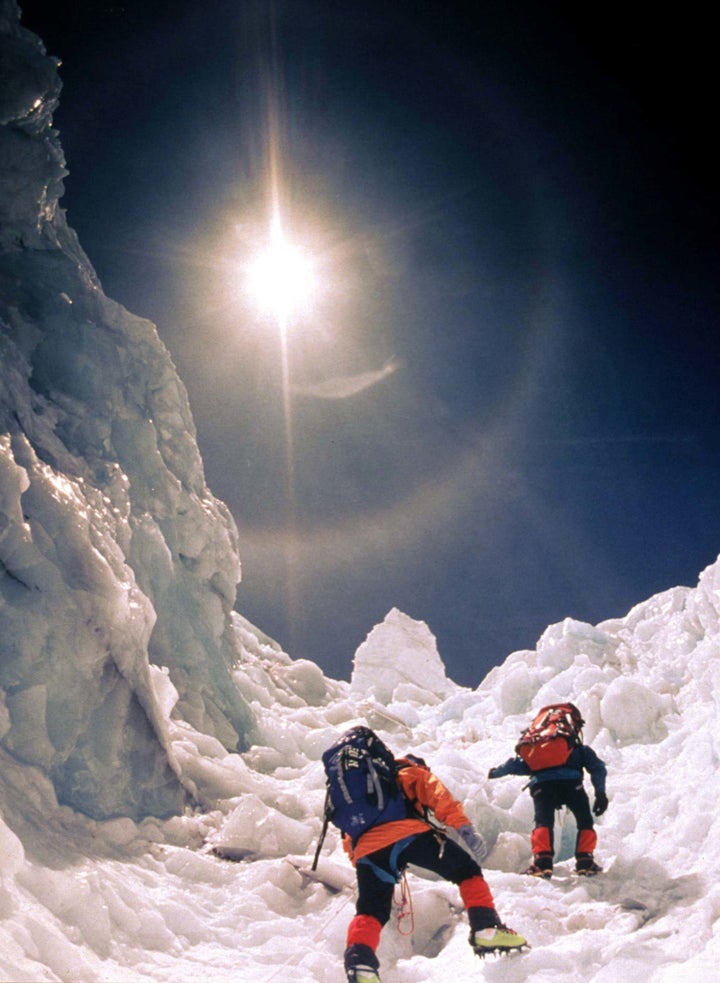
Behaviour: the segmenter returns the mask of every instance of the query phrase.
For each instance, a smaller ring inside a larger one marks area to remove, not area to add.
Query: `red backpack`
[[[571,752],[582,740],[581,731],[584,721],[578,709],[571,703],[544,706],[537,714],[530,726],[523,730],[515,749],[517,753],[533,771],[565,764]]]

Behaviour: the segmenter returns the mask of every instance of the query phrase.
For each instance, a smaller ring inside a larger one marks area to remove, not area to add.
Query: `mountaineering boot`
[[[520,950],[527,945],[526,939],[514,931],[501,924],[493,927],[475,930],[471,930],[469,940],[471,946],[476,955],[483,957],[489,953],[504,953]]]
[[[553,853],[536,853],[533,858],[533,862],[523,873],[527,875],[550,880],[553,872]]]
[[[577,874],[581,876],[594,876],[602,872],[602,868],[594,861],[594,857],[592,853],[580,853],[576,855],[576,865],[575,869]]]
[[[367,945],[356,943],[351,945],[346,949],[344,957],[344,966],[348,983],[380,983],[380,978],[378,974],[379,963],[372,949]]]
[[[380,978],[375,970],[368,966],[361,966],[359,965],[346,971],[348,983],[380,983]]]

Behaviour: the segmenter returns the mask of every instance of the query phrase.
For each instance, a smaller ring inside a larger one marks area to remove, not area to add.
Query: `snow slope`
[[[35,37],[19,27],[15,0],[0,0],[0,622],[0,973],[6,980],[124,981],[337,981],[353,896],[353,875],[331,830],[316,879],[307,870],[318,838],[324,793],[320,753],[338,733],[359,719],[376,728],[398,754],[410,750],[422,754],[460,799],[492,848],[486,872],[502,917],[529,938],[533,949],[511,959],[475,960],[466,943],[467,927],[452,886],[411,876],[415,932],[393,919],[382,940],[383,983],[495,981],[697,981],[720,976],[720,892],[713,873],[720,846],[718,751],[720,563],[705,569],[696,588],[676,588],[640,604],[625,617],[593,627],[568,620],[547,629],[534,651],[514,653],[472,691],[449,681],[430,629],[393,609],[357,651],[351,683],[330,680],[311,662],[293,659],[232,610],[240,565],[234,525],[206,487],[185,392],[153,327],[106,298],[59,206],[65,160],[50,119],[60,91],[56,67]],[[559,816],[557,878],[541,884],[517,874],[528,861],[532,806],[521,779],[485,780],[488,769],[506,758],[535,707],[558,698],[576,701],[587,720],[586,739],[608,763],[610,808],[598,823],[603,877],[580,883],[569,873],[574,833],[569,817]]]
[[[527,936],[534,948],[521,956],[480,962],[471,955],[454,887],[410,876],[416,931],[403,935],[394,917],[382,936],[383,983],[470,981],[621,981],[632,975],[650,981],[715,980],[720,964],[720,890],[713,872],[720,845],[717,757],[720,565],[707,568],[695,589],[676,588],[635,607],[627,617],[594,627],[569,620],[546,630],[535,651],[515,653],[472,691],[439,680],[439,690],[408,689],[407,675],[415,657],[428,658],[428,629],[395,611],[373,631],[357,657],[351,684],[327,680],[311,662],[294,662],[271,646],[254,642],[238,618],[239,644],[247,646],[234,679],[258,719],[258,743],[243,754],[228,753],[217,740],[169,718],[172,747],[209,808],[167,820],[95,822],[51,803],[51,791],[35,772],[4,757],[2,781],[34,805],[0,827],[4,860],[0,898],[0,973],[5,979],[177,981],[265,981],[295,978],[327,983],[339,980],[344,933],[352,911],[353,876],[331,828],[315,881],[307,872],[320,828],[323,793],[320,753],[332,737],[357,719],[369,722],[398,753],[412,749],[423,755],[460,798],[492,847],[485,871],[503,918]],[[505,758],[534,707],[559,697],[577,702],[588,720],[586,738],[608,763],[610,808],[598,824],[604,876],[582,883],[571,876],[572,820],[559,816],[557,876],[550,884],[517,874],[529,858],[530,799],[518,778],[487,782],[487,769]],[[363,698],[354,685],[392,637],[396,660],[386,668],[387,699]],[[168,712],[175,695],[167,674],[155,672],[158,701]],[[438,651],[429,675],[438,681]]]

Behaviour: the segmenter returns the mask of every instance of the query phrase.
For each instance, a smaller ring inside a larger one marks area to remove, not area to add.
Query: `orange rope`
[[[394,898],[396,904],[398,908],[397,922],[399,934],[409,936],[413,934],[415,925],[414,918],[414,912],[410,890],[405,872],[402,873],[400,881],[400,896],[399,900]],[[407,927],[403,923],[407,921],[409,923]]]

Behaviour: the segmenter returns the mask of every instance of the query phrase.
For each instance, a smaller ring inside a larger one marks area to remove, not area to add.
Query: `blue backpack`
[[[375,825],[408,818],[408,803],[397,782],[397,766],[393,754],[372,730],[363,726],[357,726],[348,731],[323,753],[322,758],[327,778],[325,817],[355,842],[360,835]]]

